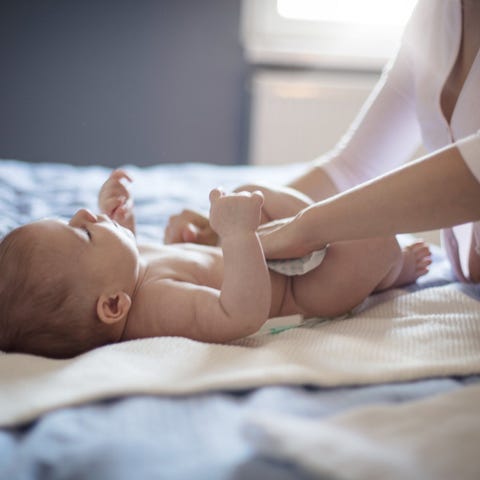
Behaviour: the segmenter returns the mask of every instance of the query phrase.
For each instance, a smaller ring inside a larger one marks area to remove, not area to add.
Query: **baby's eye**
[[[87,227],[83,227],[83,229],[86,233],[90,241],[92,238],[92,237],[91,233]]]

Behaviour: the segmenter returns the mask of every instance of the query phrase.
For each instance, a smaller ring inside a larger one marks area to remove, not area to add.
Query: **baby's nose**
[[[80,223],[86,222],[90,222],[93,223],[97,222],[97,217],[90,210],[83,208],[78,210],[69,222],[71,226],[75,226]]]
[[[107,215],[103,214],[99,214],[97,215],[96,216],[96,222],[111,222],[110,218]]]

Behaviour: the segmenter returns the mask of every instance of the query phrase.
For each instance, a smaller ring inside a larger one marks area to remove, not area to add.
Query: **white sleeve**
[[[468,167],[475,177],[480,183],[480,129],[477,133],[473,134],[462,139],[454,143],[458,149]]]
[[[416,110],[414,78],[409,50],[411,45],[405,34],[402,44],[396,56],[385,69],[382,76],[347,132],[332,151],[317,160],[322,166],[339,190],[344,190],[389,171],[408,161],[421,143],[421,135]]]

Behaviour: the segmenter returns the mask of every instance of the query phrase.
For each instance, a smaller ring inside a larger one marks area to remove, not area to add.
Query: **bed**
[[[0,479],[169,479],[446,478],[480,478],[478,451],[480,436],[480,286],[457,284],[440,249],[432,246],[434,262],[430,273],[411,286],[372,296],[346,319],[277,319],[266,325],[257,335],[228,345],[210,345],[177,338],[151,339],[104,347],[71,360],[49,360],[33,356],[0,353]],[[244,182],[265,181],[281,183],[304,167],[300,165],[276,167],[227,167],[197,164],[167,165],[152,167],[125,166],[134,179],[138,237],[143,240],[161,240],[168,217],[184,208],[208,209],[208,191],[219,184],[227,190]],[[64,164],[35,164],[3,159],[0,163],[0,234],[31,220],[47,216],[69,217],[78,207],[96,208],[96,192],[110,171],[102,166],[81,167]]]

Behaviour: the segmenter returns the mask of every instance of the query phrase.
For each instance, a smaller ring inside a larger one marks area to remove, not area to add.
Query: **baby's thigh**
[[[398,259],[399,249],[397,241],[393,237],[334,243],[329,246],[323,262],[315,269],[304,275],[293,277],[292,292],[297,306],[311,316],[337,316],[346,313],[360,303],[373,292],[375,288],[390,270],[394,262]]]

